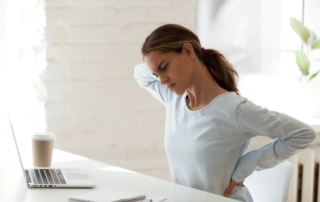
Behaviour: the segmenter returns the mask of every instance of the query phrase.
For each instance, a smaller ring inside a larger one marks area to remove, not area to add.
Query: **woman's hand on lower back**
[[[244,183],[243,182],[245,181],[238,182],[238,183],[231,179],[230,182],[229,186],[225,191],[224,196],[227,197],[229,196],[236,185],[240,186],[245,187]]]

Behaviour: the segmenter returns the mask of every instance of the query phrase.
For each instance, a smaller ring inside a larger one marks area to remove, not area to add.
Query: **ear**
[[[195,55],[194,49],[193,48],[191,44],[189,43],[184,43],[182,49],[182,53],[186,54],[188,58],[189,56],[190,58]]]

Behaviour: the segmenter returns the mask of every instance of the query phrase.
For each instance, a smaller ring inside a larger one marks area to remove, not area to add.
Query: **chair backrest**
[[[285,202],[291,177],[292,171],[292,164],[288,161],[284,161],[276,166],[271,168],[258,171],[254,171],[253,174],[246,178],[244,182],[245,185],[249,190],[251,194],[254,201],[261,202]]]

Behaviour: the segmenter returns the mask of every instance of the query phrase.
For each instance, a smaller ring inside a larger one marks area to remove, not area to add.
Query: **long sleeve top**
[[[138,84],[148,91],[166,107],[165,137],[164,144],[165,151],[167,155],[170,172],[173,182],[179,184],[220,195],[223,195],[229,184],[231,179],[237,182],[243,181],[256,170],[261,170],[273,167],[303,149],[309,146],[316,138],[316,132],[308,125],[298,120],[283,113],[269,110],[254,103],[247,98],[240,95],[233,91],[221,94],[213,99],[210,103],[200,110],[193,111],[188,108],[186,101],[187,94],[186,92],[182,95],[177,95],[161,84],[158,78],[154,76],[149,68],[144,62],[135,66],[134,71],[134,76]],[[276,140],[258,149],[245,153],[251,138],[256,136],[265,136]],[[243,187],[236,185],[229,197],[235,199],[248,202],[253,201],[247,187]]]

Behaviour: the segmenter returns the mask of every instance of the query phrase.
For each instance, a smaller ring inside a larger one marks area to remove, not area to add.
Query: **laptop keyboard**
[[[60,169],[29,169],[30,173],[29,173],[31,177],[36,184],[67,184],[64,178]]]

